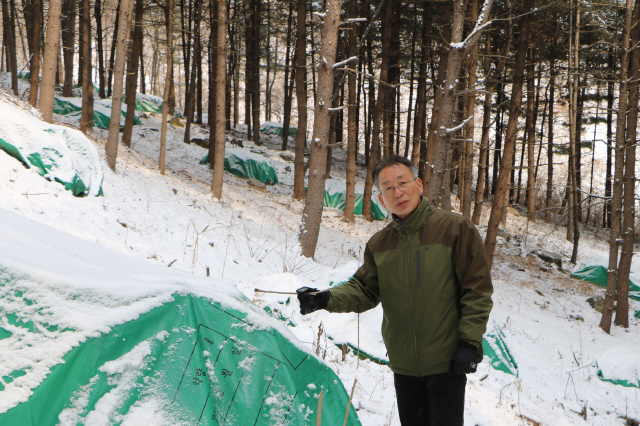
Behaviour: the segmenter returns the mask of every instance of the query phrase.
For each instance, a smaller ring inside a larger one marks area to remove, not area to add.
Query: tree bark
[[[451,151],[451,129],[463,123],[454,123],[454,112],[457,94],[457,81],[462,61],[473,49],[482,33],[482,26],[488,21],[492,0],[485,0],[482,15],[482,22],[477,22],[476,26],[469,37],[463,41],[464,18],[466,2],[454,2],[453,11],[453,20],[450,47],[447,59],[446,74],[444,79],[440,110],[438,114],[433,152],[433,170],[430,176],[426,192],[426,196],[434,207],[442,206],[443,208],[450,209],[449,187],[444,176],[449,174],[447,168]]]
[[[82,30],[81,48],[85,59],[82,64],[83,81],[82,88],[83,100],[82,105],[82,112],[80,122],[80,131],[87,133],[92,131],[93,127],[93,107],[94,99],[93,86],[91,76],[92,72],[91,49],[91,27],[90,0],[82,0],[82,15],[80,18],[80,23]]]
[[[514,77],[512,87],[511,102],[503,156],[498,177],[496,193],[494,198],[485,241],[485,247],[490,265],[492,264],[495,252],[496,239],[501,217],[505,208],[505,203],[512,166],[512,159],[514,154],[517,129],[517,123],[521,107],[523,79],[524,73],[526,52],[529,39],[529,28],[531,0],[524,0],[521,11],[524,15],[520,18],[519,27],[519,37],[515,60]]]
[[[75,37],[76,13],[76,0],[64,0],[62,15],[62,40],[63,48],[64,70],[64,82],[62,96],[69,97],[73,96],[73,83]]]
[[[142,43],[143,29],[142,25],[144,0],[135,0],[132,48],[129,54],[128,66],[126,80],[126,98],[127,110],[122,140],[126,147],[130,147],[135,114],[136,98],[140,52],[142,51]]]
[[[112,105],[108,137],[105,148],[108,166],[115,172],[119,136],[122,98],[122,93],[123,79],[126,57],[127,38],[129,33],[129,28],[131,13],[132,0],[121,0],[122,9],[120,14],[119,31],[117,35],[116,55],[114,71],[114,76],[112,96]]]
[[[536,123],[535,116],[535,102],[534,95],[535,91],[534,72],[534,59],[533,48],[531,48],[530,62],[527,67],[527,116],[526,121],[527,143],[527,170],[528,174],[527,181],[527,195],[526,193],[528,221],[535,222],[535,202],[536,196],[535,173],[535,127]]]
[[[286,46],[284,77],[284,83],[283,87],[284,91],[284,104],[282,144],[282,150],[285,151],[287,149],[291,115],[292,93],[293,88],[290,84],[290,80],[293,81],[294,75],[290,76],[291,64],[296,59],[291,57],[291,40],[292,30],[293,2],[289,2],[289,11],[287,21]]]
[[[627,124],[624,152],[623,203],[622,246],[617,277],[617,292],[615,325],[629,329],[629,304],[628,295],[630,270],[632,261],[635,231],[635,173],[638,109],[639,102],[640,52],[638,45],[640,38],[640,29],[637,25],[640,21],[640,5],[637,0],[634,5],[630,45],[632,49],[630,55],[629,97],[626,120]]]
[[[173,32],[174,28],[173,17],[174,0],[168,0],[165,8],[166,30],[167,54],[167,81],[164,88],[163,101],[161,131],[161,140],[159,158],[159,169],[161,174],[165,175],[165,163],[166,143],[167,123],[168,115],[172,114],[170,105],[173,86]]]
[[[556,74],[555,67],[555,60],[551,58],[550,65],[550,78],[549,105],[548,128],[547,160],[547,184],[546,193],[545,216],[545,222],[551,222],[551,211],[553,200],[553,154],[554,122],[555,83],[555,78]]]
[[[9,70],[11,74],[12,88],[13,93],[17,96],[19,95],[18,88],[18,77],[16,48],[15,31],[15,26],[13,18],[12,20],[12,15],[9,11],[8,0],[2,0],[2,10],[5,40],[2,41],[6,48],[7,61]]]
[[[356,164],[357,150],[357,111],[359,103],[356,93],[356,83],[357,77],[355,73],[356,65],[356,61],[352,61],[347,64],[350,71],[347,77],[347,108],[348,112],[347,157],[346,183],[345,206],[344,210],[343,221],[351,223],[355,221],[354,213],[355,201],[355,187],[357,168]],[[346,53],[347,58],[351,58],[357,56],[357,41],[358,35],[356,22],[349,23],[349,26]],[[346,15],[347,19],[355,19],[357,12],[357,0],[348,0]]]
[[[122,0],[118,0],[116,11],[116,15],[114,21],[114,29],[110,51],[109,63],[108,67],[107,90],[107,98],[112,96],[112,83],[113,79],[114,65],[116,49],[116,39],[119,29],[120,16],[121,6]]]
[[[297,0],[297,7],[296,51],[296,70],[295,74],[296,96],[298,108],[298,121],[295,152],[294,167],[294,182],[293,199],[303,200],[305,196],[304,179],[304,153],[306,146],[307,114],[307,85],[306,80],[307,76],[306,67],[306,0]]]
[[[260,145],[260,75],[260,30],[261,8],[261,0],[253,0],[254,5],[253,24],[252,54],[251,61],[252,59],[252,100],[253,140],[256,145]]]
[[[468,120],[464,128],[464,133],[463,170],[461,182],[458,189],[462,206],[461,210],[463,215],[469,219],[471,218],[472,190],[472,184],[473,170],[472,170],[474,151],[475,113],[475,108],[477,93],[475,89],[478,60],[477,53],[477,45],[470,51],[467,86],[466,107],[464,119]],[[478,0],[472,0],[470,7],[470,22],[476,22],[478,18],[477,16]]]
[[[226,117],[225,109],[226,105],[226,62],[227,12],[227,8],[226,1],[220,0],[216,0],[216,5],[218,9],[217,42],[217,47],[216,51],[217,57],[216,82],[216,105],[215,110],[216,120],[215,143],[215,158],[213,166],[213,175],[211,189],[212,194],[216,199],[221,199],[223,182],[225,147]]]
[[[50,0],[49,7],[45,47],[41,87],[39,99],[39,108],[45,121],[51,123],[52,121],[54,98],[55,81],[58,58],[61,8],[61,0]]]
[[[420,161],[420,151],[426,152],[423,146],[426,144],[425,135],[426,111],[427,75],[427,68],[430,49],[429,40],[429,32],[431,25],[431,14],[427,3],[423,3],[421,42],[420,48],[421,52],[418,81],[416,107],[416,111],[414,117],[413,146],[412,153],[412,162],[416,165],[420,165],[424,170],[424,167]]]
[[[185,117],[186,119],[184,135],[184,143],[190,143],[190,133],[191,125],[194,121],[195,103],[196,77],[197,73],[196,52],[200,51],[201,47],[200,42],[200,29],[202,2],[201,0],[195,0],[194,10],[193,45],[193,53],[189,55],[188,52],[186,55],[191,57],[193,60],[190,65],[190,76],[187,82],[187,91],[185,99]]]
[[[340,18],[340,0],[326,0],[324,23],[322,34],[321,53],[318,68],[318,90],[314,116],[314,127],[311,148],[308,191],[300,229],[299,239],[303,255],[310,258],[314,256],[321,223],[324,197],[327,147],[329,138],[330,118],[329,108],[333,94],[334,78],[334,64],[338,40],[338,29]]]
[[[104,62],[103,35],[102,20],[101,0],[95,0],[94,15],[96,22],[96,30],[97,52],[99,87],[99,95],[102,100],[106,97],[105,89],[106,85]]]
[[[40,57],[41,43],[42,27],[41,22],[43,14],[43,9],[42,0],[32,0],[32,33],[31,37],[32,41],[32,55],[30,69],[30,86],[29,103],[35,108],[37,104],[40,72]]]

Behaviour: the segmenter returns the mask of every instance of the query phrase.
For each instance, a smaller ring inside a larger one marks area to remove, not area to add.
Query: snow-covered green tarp
[[[224,170],[240,177],[256,179],[267,185],[275,185],[279,183],[276,170],[268,159],[258,154],[253,153],[246,150],[234,148],[225,148],[225,153]],[[208,164],[208,153],[200,162],[200,164]]]
[[[0,103],[0,148],[21,162],[28,168],[32,168],[39,174],[47,179],[61,183],[76,196],[95,195],[101,195],[103,174],[97,150],[93,144],[80,131],[65,127],[43,122],[27,112],[11,106],[5,103]]]
[[[283,136],[283,123],[268,122],[264,122],[260,127],[260,132],[267,134],[277,135],[279,136]],[[290,137],[296,137],[297,132],[297,128],[290,126],[288,132]]]
[[[333,179],[327,179],[325,182],[325,187],[324,206],[344,210],[346,202],[346,183]],[[375,220],[382,220],[387,218],[387,211],[379,201],[376,194],[372,194],[371,201],[371,211],[372,215]],[[363,204],[364,196],[363,198],[364,187],[360,185],[356,185],[354,214],[362,214]]]
[[[75,118],[80,121],[82,109],[82,98],[54,97],[54,113],[60,115]],[[94,100],[94,111],[93,115],[94,121],[94,126],[108,131],[110,122],[112,101],[110,100]],[[126,113],[126,104],[122,103],[122,107],[120,124],[121,130],[124,126]],[[141,125],[140,118],[134,114],[134,125]]]
[[[511,375],[518,376],[518,366],[510,351],[506,341],[506,336],[498,324],[491,320],[488,326],[487,331],[482,342],[484,355],[489,361],[494,369],[499,370]]]
[[[0,209],[0,377],[0,424],[26,426],[96,424],[147,425],[265,425],[296,426],[315,425],[319,393],[323,392],[322,426],[342,425],[349,403],[349,397],[340,380],[331,369],[297,341],[284,325],[269,316],[239,292],[232,281],[199,277],[118,253]],[[355,409],[350,407],[347,425],[360,425]]]
[[[150,95],[146,94],[136,93],[136,104],[135,109],[136,111],[154,113],[162,113],[163,99],[157,96]],[[126,95],[123,95],[123,102],[126,103]]]
[[[586,260],[577,262],[576,266],[571,274],[571,277],[594,283],[601,287],[606,288],[607,284],[608,259],[592,258]],[[632,262],[631,273],[629,279],[629,297],[640,302],[640,270]]]
[[[597,370],[597,374],[600,379],[620,386],[640,388],[640,358],[638,349],[634,350],[627,347],[625,348],[613,348],[606,351],[598,356],[594,364]]]

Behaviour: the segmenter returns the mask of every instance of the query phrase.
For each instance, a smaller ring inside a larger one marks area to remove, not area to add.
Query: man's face
[[[380,202],[392,213],[403,219],[410,215],[416,209],[420,202],[420,195],[423,194],[423,185],[421,179],[414,179],[409,168],[403,164],[396,164],[383,168],[378,176],[379,188],[384,193],[386,188],[392,187],[392,191],[388,195],[379,194],[378,197]],[[402,190],[397,187],[403,182],[410,182],[407,189]]]

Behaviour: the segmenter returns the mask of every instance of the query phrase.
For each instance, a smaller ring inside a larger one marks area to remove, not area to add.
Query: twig
[[[346,426],[349,412],[353,397],[355,389],[355,387],[357,383],[357,379],[355,379],[353,385],[350,396],[349,402],[347,408],[346,414],[344,420],[343,426]]]
[[[323,392],[322,389],[319,398],[317,413],[316,424],[316,426],[321,426],[321,420],[322,408],[323,396]]]

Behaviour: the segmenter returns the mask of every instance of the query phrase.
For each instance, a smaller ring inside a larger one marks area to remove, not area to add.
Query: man
[[[306,287],[297,290],[303,316],[322,308],[332,312],[364,312],[382,303],[383,311],[382,333],[394,378],[399,414],[402,425],[463,425],[464,398],[466,374],[476,372],[476,363],[482,360],[482,339],[492,305],[492,286],[489,266],[480,235],[472,222],[460,215],[432,207],[426,198],[422,198],[423,186],[415,165],[403,157],[396,155],[378,161],[373,172],[373,179],[380,191],[379,200],[392,214],[393,222],[374,235],[367,243],[364,254],[364,263],[347,283],[323,292]]]

